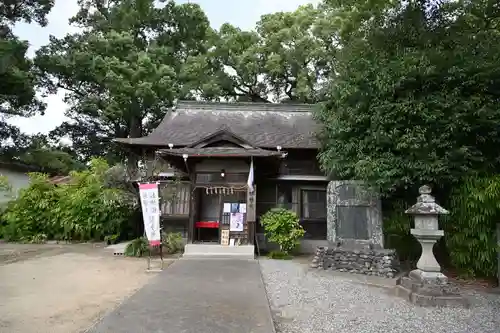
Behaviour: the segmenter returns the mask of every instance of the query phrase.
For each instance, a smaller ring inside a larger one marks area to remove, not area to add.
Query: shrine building
[[[225,245],[246,246],[252,249],[258,244],[260,250],[269,247],[258,219],[272,208],[283,207],[292,210],[297,214],[306,233],[301,243],[303,252],[309,252],[327,241],[327,203],[326,194],[328,179],[320,170],[317,159],[319,144],[316,135],[318,127],[312,116],[314,105],[297,104],[231,103],[179,101],[166,115],[158,127],[145,137],[135,138],[119,138],[114,140],[124,149],[136,154],[146,161],[147,179],[160,182],[160,208],[163,229],[182,232],[188,244]]]

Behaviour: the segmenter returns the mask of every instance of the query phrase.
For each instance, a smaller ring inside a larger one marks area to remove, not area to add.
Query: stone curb
[[[272,331],[268,333],[277,333],[276,328],[276,327],[273,316],[272,317],[271,302],[267,292],[263,274],[262,269],[260,263],[260,259],[257,258],[256,260],[259,266],[260,278],[261,282],[264,287],[264,293],[267,301],[268,307],[268,311],[267,311],[270,322],[272,327]]]

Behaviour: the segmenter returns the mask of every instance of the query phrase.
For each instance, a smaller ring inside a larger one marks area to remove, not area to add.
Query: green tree
[[[50,174],[67,174],[71,171],[80,170],[84,168],[84,164],[78,161],[78,158],[73,153],[72,149],[68,146],[61,145],[57,146],[51,143],[45,135],[39,135],[27,136],[23,146],[18,146],[16,159],[23,163],[37,167],[42,172]]]
[[[1,217],[4,223],[0,227],[0,234],[7,240],[32,242],[42,239],[55,239],[84,241],[89,240],[101,240],[110,235],[114,239],[129,237],[130,228],[128,224],[135,205],[128,193],[119,188],[106,186],[106,180],[109,167],[105,161],[100,159],[93,159],[86,170],[71,172],[71,183],[55,185],[48,181],[47,175],[39,173],[30,173],[30,186],[20,190],[18,197],[8,203],[5,211]]]
[[[11,116],[30,116],[37,112],[43,112],[45,105],[36,98],[35,91],[38,82],[38,78],[33,69],[32,61],[26,57],[29,42],[20,40],[12,32],[13,25],[19,22],[35,22],[43,26],[47,24],[46,16],[54,5],[54,0],[13,0],[0,2],[0,146],[7,139],[15,139],[20,133],[18,129],[4,121]]]
[[[262,216],[261,223],[264,228],[266,236],[270,241],[280,246],[280,251],[287,255],[291,253],[300,243],[300,239],[304,236],[305,232],[303,228],[300,224],[299,218],[295,212],[280,208],[272,209]]]
[[[309,103],[317,102],[323,98],[323,83],[325,83],[326,75],[329,74],[336,51],[336,47],[331,45],[322,33],[325,28],[322,11],[311,5],[299,7],[295,12],[280,12],[262,16],[257,25],[257,31],[262,39],[262,52],[265,56],[264,69],[264,77],[271,92],[276,96],[277,100],[285,100]]]
[[[207,52],[189,57],[184,67],[183,75],[186,90],[194,97],[260,102],[281,102],[286,101],[315,102],[323,98],[325,79],[331,68],[336,49],[325,33],[328,22],[320,10],[311,5],[299,7],[295,12],[280,12],[262,16],[253,31],[245,31],[226,23],[207,40]]]
[[[343,46],[357,39],[364,38],[371,30],[374,24],[378,25],[384,22],[388,15],[400,9],[403,2],[399,0],[352,0],[348,1],[342,0],[323,0],[317,7],[322,14],[318,23],[320,27],[319,34],[329,45],[336,46]]]
[[[79,170],[84,168],[84,164],[80,162],[78,158],[75,154],[71,146],[66,146],[62,144],[54,144],[47,136],[42,134],[32,135],[27,135],[18,131],[13,138],[13,144],[4,145],[0,159],[3,162],[9,162],[26,164],[35,167],[38,171],[50,174],[67,174],[73,170]]]
[[[460,180],[465,175],[472,172],[490,172],[499,169],[499,159],[495,148],[500,144],[500,112],[498,103],[500,78],[499,63],[498,25],[500,14],[493,1],[463,1],[455,2],[411,1],[405,5],[386,12],[381,19],[370,21],[364,25],[364,38],[353,38],[347,42],[339,53],[329,92],[329,99],[317,116],[323,127],[321,135],[323,147],[320,157],[322,167],[338,177],[368,180],[388,192],[428,183],[444,188]]]
[[[178,77],[186,58],[205,51],[205,39],[210,30],[208,20],[198,5],[190,4],[177,5],[172,1],[165,1],[161,7],[153,0],[88,0],[80,2],[80,11],[70,21],[84,30],[60,39],[51,38],[50,44],[37,52],[36,63],[44,75],[46,87],[50,90],[66,89],[66,101],[70,106],[65,115],[71,119],[51,134],[55,137],[69,136],[79,157],[104,156],[110,160],[117,158],[117,151],[113,150],[112,139],[118,137],[142,137],[156,126],[174,100],[179,97],[182,84]],[[136,156],[132,153],[129,157],[129,166],[136,165]]]

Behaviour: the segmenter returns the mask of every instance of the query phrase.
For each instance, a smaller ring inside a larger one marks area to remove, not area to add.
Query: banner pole
[[[146,269],[150,270],[151,268],[151,247],[149,244],[148,248],[149,252],[148,257],[148,268]]]
[[[163,268],[163,256],[161,246],[161,229],[159,199],[159,195],[158,182],[152,182],[148,183],[139,183],[139,191],[143,216],[144,230],[144,237],[148,243],[147,266],[147,270],[151,272],[152,266],[152,256],[155,250],[154,247],[158,245],[158,241],[159,239],[160,247],[161,265]]]
[[[160,244],[160,258],[161,262],[160,265],[160,269],[163,270],[163,249],[162,251],[163,247],[161,243]]]

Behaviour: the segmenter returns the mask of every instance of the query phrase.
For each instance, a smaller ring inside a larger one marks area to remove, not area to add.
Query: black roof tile
[[[315,105],[299,104],[242,103],[221,103],[211,102],[181,101],[176,105],[175,109],[167,114],[157,128],[149,135],[145,137],[132,139],[116,139],[117,142],[130,145],[137,145],[165,147],[170,143],[177,147],[188,146],[218,131],[222,128],[227,128],[233,133],[256,147],[273,148],[280,146],[284,149],[291,148],[300,148],[315,149],[320,147],[315,134],[318,127],[312,116]]]

